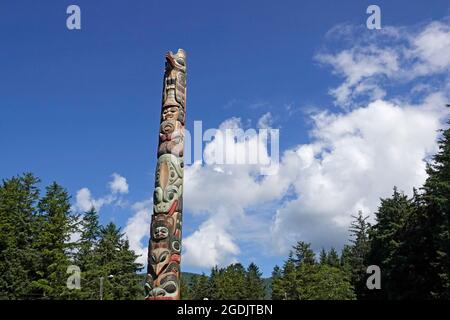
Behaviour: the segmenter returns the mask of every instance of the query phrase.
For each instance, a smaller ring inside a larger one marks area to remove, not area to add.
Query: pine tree
[[[322,264],[327,264],[327,259],[328,259],[326,250],[323,248],[322,247],[319,258],[319,263]]]
[[[245,292],[246,290],[245,299],[252,300],[263,300],[265,297],[265,286],[264,282],[261,278],[262,274],[256,264],[252,263],[247,267],[245,286]]]
[[[283,300],[295,300],[297,297],[296,281],[297,279],[296,266],[295,259],[293,258],[293,254],[292,250],[289,254],[288,258],[285,262],[282,269],[282,283],[281,287],[284,289],[283,296]]]
[[[356,297],[352,286],[345,272],[335,267],[333,267],[327,264],[321,264],[313,265],[303,264],[298,271],[300,273],[297,284],[298,299],[303,300],[354,300]]]
[[[98,267],[96,272],[94,278],[99,279],[103,276],[103,300],[124,300],[143,299],[143,279],[136,273],[142,269],[142,264],[136,263],[137,255],[129,247],[129,243],[119,229],[113,222],[100,229],[100,238],[95,253],[98,263]]]
[[[0,299],[31,299],[35,297],[32,292],[31,283],[35,279],[38,266],[36,264],[38,252],[34,248],[34,244],[37,231],[36,205],[39,198],[39,191],[36,185],[40,182],[32,173],[28,173],[3,181],[0,187]]]
[[[92,207],[89,211],[85,212],[81,219],[80,226],[80,238],[77,244],[77,251],[75,254],[75,264],[80,267],[82,273],[81,290],[73,292],[81,299],[95,299],[98,293],[99,279],[97,278],[98,274],[98,260],[95,251],[97,247],[100,235],[100,227],[96,210]]]
[[[285,299],[285,289],[283,286],[283,276],[281,268],[277,265],[273,268],[271,280],[272,294],[272,300],[281,300]]]
[[[332,267],[334,267],[339,268],[340,264],[339,256],[336,250],[332,247],[328,253],[327,256],[326,264]]]
[[[301,241],[300,241],[294,246],[293,247],[294,251],[293,252],[295,257],[293,261],[297,267],[298,266],[303,263],[306,264],[311,264],[311,265],[316,263],[315,256],[314,252],[311,249],[311,245],[312,244]]]
[[[396,273],[392,271],[397,267],[396,259],[398,261],[399,248],[405,223],[415,210],[414,201],[410,199],[404,194],[399,192],[394,188],[393,195],[389,198],[381,199],[381,204],[378,210],[375,214],[377,223],[371,228],[370,233],[371,245],[370,254],[368,260],[368,264],[380,266],[382,280],[384,284],[381,289],[371,292],[371,296],[386,299],[397,299],[397,289],[395,289],[397,282],[392,280]]]
[[[191,291],[191,299],[194,300],[203,300],[206,299],[204,298],[211,299],[212,295],[210,283],[209,278],[204,274],[201,275],[195,278]]]
[[[180,299],[183,300],[192,300],[192,291],[188,284],[184,278],[185,277],[181,277],[180,280]]]
[[[352,271],[352,247],[349,245],[344,245],[344,246],[341,252],[340,261],[340,269],[343,270],[351,279]],[[352,284],[354,285],[353,281]]]
[[[40,253],[39,262],[40,266],[37,280],[32,282],[34,288],[42,293],[43,297],[49,299],[64,299],[68,297],[70,293],[66,286],[67,274],[66,275],[67,267],[72,263],[69,259],[69,253],[73,248],[73,244],[69,242],[71,234],[75,231],[75,219],[70,210],[70,198],[66,190],[56,183],[53,183],[46,188],[46,195],[40,200],[38,205],[39,211],[39,229],[36,241],[36,247]]]
[[[395,275],[402,278],[396,280],[397,299],[450,299],[450,186],[450,129],[442,130],[442,135],[438,142],[439,150],[427,167],[428,177],[422,189],[422,193],[415,196],[415,209],[406,222],[397,251]]]
[[[432,250],[429,263],[431,274],[436,275],[437,280],[429,292],[433,298],[444,299],[450,299],[450,128],[447,129],[442,131],[442,136],[439,141],[439,151],[433,158],[433,162],[427,167],[428,178],[423,187],[423,199],[425,207],[426,217],[425,221],[418,221],[426,223],[429,226],[431,233],[428,239],[431,243]]]
[[[353,220],[349,229],[351,237],[351,246],[348,246],[346,250],[341,257],[343,259],[344,270],[348,270],[347,274],[350,273],[351,278],[351,282],[355,289],[358,299],[363,299],[367,293],[366,280],[367,261],[370,250],[370,241],[369,236],[370,224],[367,222],[368,216],[364,216],[360,210],[357,216],[352,216]]]
[[[340,262],[337,252],[332,248],[329,253],[322,249],[321,259],[322,263],[316,263],[315,255],[311,248],[311,244],[299,241],[294,248],[294,254],[291,253],[283,268],[282,280],[283,286],[286,290],[286,298],[291,300],[318,300],[331,299],[342,300],[355,299],[355,294],[348,275],[345,271],[339,269]]]
[[[218,299],[218,295],[219,279],[219,270],[217,265],[212,268],[211,269],[210,275],[208,283],[208,287],[210,288],[210,298],[214,300],[216,300]]]

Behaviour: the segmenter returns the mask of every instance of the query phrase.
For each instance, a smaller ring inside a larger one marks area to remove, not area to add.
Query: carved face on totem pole
[[[163,90],[157,166],[155,177],[155,186],[153,200],[153,212],[150,235],[148,258],[148,269],[145,287],[146,293],[146,299],[180,299],[180,268],[181,246],[182,199],[183,187],[183,174],[184,164],[183,160],[184,140],[185,107],[186,91],[186,54],[180,48],[176,54],[169,52],[166,56],[166,68],[164,76],[164,86]]]
[[[183,164],[181,163],[179,158],[171,154],[163,154],[158,160],[155,185],[154,197],[153,201],[154,205],[154,213],[168,213],[173,212],[177,209],[182,194]]]

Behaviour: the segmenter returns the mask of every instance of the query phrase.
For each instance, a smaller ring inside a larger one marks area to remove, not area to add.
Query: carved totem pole
[[[171,52],[166,53],[166,60],[162,99],[161,122],[160,126],[157,167],[155,177],[155,188],[153,198],[153,213],[151,222],[148,255],[148,267],[145,287],[147,300],[173,300],[180,299],[180,266],[183,180],[184,163],[183,159],[184,145],[184,133],[186,98],[186,55],[184,49],[179,49],[175,55]]]

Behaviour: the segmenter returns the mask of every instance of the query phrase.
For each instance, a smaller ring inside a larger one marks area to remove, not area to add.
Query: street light
[[[103,300],[103,283],[104,277],[102,276],[98,279],[100,279],[100,288],[99,290],[100,300]],[[106,278],[111,279],[115,276],[111,274]]]

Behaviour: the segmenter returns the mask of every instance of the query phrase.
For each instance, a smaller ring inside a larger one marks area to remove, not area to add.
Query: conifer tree
[[[191,291],[191,299],[194,300],[204,300],[205,298],[210,299],[211,299],[211,291],[210,282],[207,276],[203,273],[202,275],[195,277],[193,285]]]
[[[31,286],[31,282],[36,279],[38,268],[37,262],[38,254],[34,247],[35,239],[37,232],[37,226],[36,207],[39,196],[39,191],[36,185],[39,183],[39,179],[29,172],[20,176],[14,177],[10,179],[4,180],[0,186],[0,299],[32,299],[40,296],[34,294]]]
[[[383,283],[381,290],[377,290],[370,293],[373,297],[385,299],[396,299],[395,289],[396,283],[393,279],[394,273],[393,271],[396,267],[398,259],[398,248],[399,248],[405,223],[415,210],[414,202],[403,193],[399,192],[395,187],[393,194],[390,198],[381,199],[381,204],[378,210],[375,214],[377,223],[371,228],[370,233],[371,244],[370,253],[367,264],[380,266],[381,271],[381,275]]]
[[[35,245],[40,254],[38,259],[39,265],[38,280],[31,282],[35,289],[41,292],[44,298],[51,299],[66,299],[70,293],[66,286],[67,275],[66,271],[71,262],[69,258],[70,251],[74,248],[73,243],[70,243],[70,237],[76,229],[75,216],[71,213],[70,206],[70,197],[64,188],[55,182],[46,188],[46,194],[39,202],[38,206],[39,210],[39,228]]]
[[[246,289],[245,299],[252,300],[263,300],[266,294],[265,291],[265,286],[264,282],[261,278],[262,274],[259,270],[258,266],[252,262],[247,268],[245,285]]]
[[[136,273],[142,269],[142,265],[136,262],[138,256],[130,249],[128,240],[124,239],[124,235],[116,225],[112,222],[100,229],[100,238],[95,253],[98,262],[98,266],[94,278],[99,278],[103,277],[103,300],[131,300],[143,298],[143,279]]]
[[[281,268],[277,265],[273,269],[271,278],[272,296],[272,300],[282,300],[286,297],[284,295],[285,293],[285,289],[283,286],[283,277]]]
[[[351,245],[345,248],[345,251],[341,257],[342,262],[346,271],[350,273],[351,282],[355,289],[358,299],[363,299],[367,293],[366,280],[367,261],[370,250],[370,242],[369,235],[370,225],[367,221],[368,217],[363,215],[362,211],[359,211],[357,216],[352,216],[353,220],[349,229],[351,237],[350,241]]]
[[[339,268],[340,264],[339,256],[337,252],[333,246],[328,253],[327,255],[326,264],[332,267],[334,267]]]

